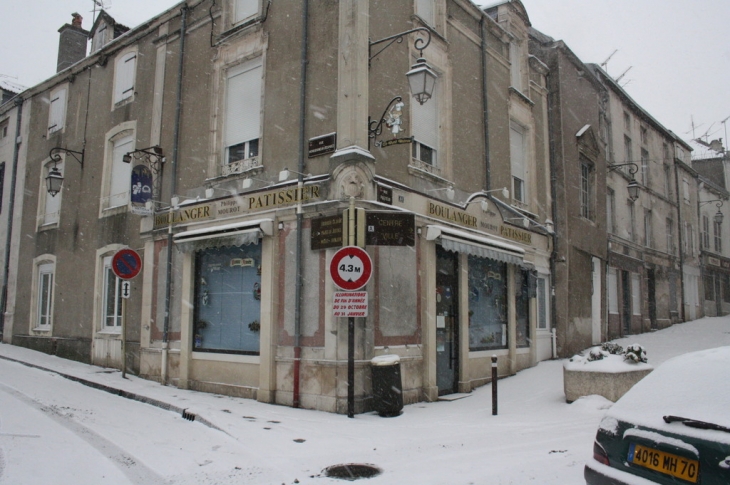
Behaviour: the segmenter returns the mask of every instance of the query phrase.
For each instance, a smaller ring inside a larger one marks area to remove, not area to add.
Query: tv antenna
[[[619,82],[633,66],[629,66],[623,73],[616,78],[615,77],[615,81],[618,85]],[[626,84],[628,84],[627,82]]]
[[[607,72],[607,65],[609,60],[615,55],[618,50],[619,49],[615,49],[601,64],[600,62],[600,67],[604,69],[603,70]]]
[[[93,12],[92,25],[95,21],[97,12],[97,8],[100,10],[104,9],[108,9],[111,8],[111,0],[92,0],[93,5],[94,4],[92,12]]]

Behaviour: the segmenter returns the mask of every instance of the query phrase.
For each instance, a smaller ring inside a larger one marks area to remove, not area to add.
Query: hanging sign
[[[146,202],[153,199],[153,176],[151,170],[145,165],[139,164],[132,169],[131,180],[131,211],[136,214],[141,215],[152,215],[154,211],[146,209]]]
[[[368,282],[372,274],[372,260],[366,251],[356,246],[346,246],[337,251],[333,257],[330,266],[330,274],[335,284],[340,288],[347,291],[352,291],[357,290],[365,286]]]

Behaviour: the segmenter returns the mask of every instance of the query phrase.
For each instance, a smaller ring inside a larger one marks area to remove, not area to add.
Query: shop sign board
[[[368,293],[365,291],[354,291],[352,292],[335,292],[333,302],[333,317],[368,317]]]
[[[377,184],[377,198],[378,202],[384,203],[392,205],[393,201],[393,189],[389,187]]]
[[[372,274],[372,260],[366,251],[356,246],[346,246],[337,251],[333,257],[330,266],[330,274],[335,284],[343,290],[350,291],[358,290],[367,284]]]
[[[366,245],[409,246],[415,246],[415,214],[411,213],[397,212],[368,212],[366,216]]]
[[[342,247],[343,243],[343,217],[341,213],[336,215],[311,218],[311,235],[310,244],[311,250],[318,250],[337,247]]]
[[[111,266],[113,273],[118,277],[124,280],[131,279],[137,276],[141,270],[142,266],[141,258],[137,252],[128,248],[117,251],[113,256]]]

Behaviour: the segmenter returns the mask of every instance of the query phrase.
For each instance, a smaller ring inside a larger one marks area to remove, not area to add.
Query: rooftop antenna
[[[618,50],[619,49],[615,49],[600,65],[603,69],[603,70],[607,72],[607,64],[609,60],[613,57]]]
[[[724,125],[725,137],[724,143],[727,144],[727,122],[729,118],[730,120],[730,116],[727,117],[721,121],[719,122]]]
[[[109,0],[109,6],[105,5],[106,1],[104,0],[92,0],[93,4],[94,4],[92,12],[93,12],[92,25],[96,22],[95,21],[97,12],[97,8],[98,6],[99,10],[103,9],[107,9],[111,8],[111,4]]]
[[[624,72],[615,79],[615,82],[618,83],[625,75],[633,66],[629,66]]]
[[[698,125],[695,125],[693,115],[691,115],[691,127],[690,131],[684,133],[687,134],[692,133],[692,139],[696,139],[695,132],[696,129],[702,126],[702,124]]]

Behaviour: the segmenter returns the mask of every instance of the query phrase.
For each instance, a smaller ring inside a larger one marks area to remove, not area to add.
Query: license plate
[[[654,470],[693,483],[697,483],[699,475],[699,461],[690,459],[637,444],[631,443],[629,448],[628,461],[630,463]]]

